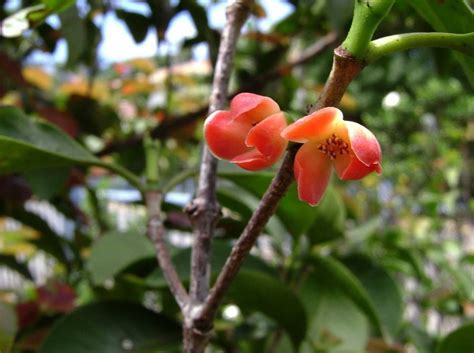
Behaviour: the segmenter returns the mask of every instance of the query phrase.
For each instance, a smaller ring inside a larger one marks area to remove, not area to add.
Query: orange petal
[[[231,102],[231,109],[234,119],[246,121],[251,124],[257,123],[268,116],[281,111],[278,105],[275,101],[268,97],[250,93],[240,93],[233,98]]]
[[[283,137],[291,141],[302,143],[309,141],[313,141],[317,142],[325,140],[334,133],[334,130],[337,123],[342,121],[343,115],[339,109],[332,107],[328,107],[317,111],[296,121],[285,129],[282,133]]]
[[[348,142],[353,152],[349,155],[339,155],[334,162],[335,169],[339,177],[344,180],[356,180],[364,177],[374,171],[381,174],[381,148],[376,138],[370,130],[357,123],[349,121],[345,121],[336,128],[336,134]]]
[[[238,155],[230,161],[235,164],[244,169],[252,171],[256,171],[264,169],[274,164],[269,162],[266,156],[256,149],[253,149],[248,152]]]
[[[298,189],[299,199],[308,203],[313,206],[317,205],[320,201],[326,189],[330,179],[331,171],[331,162],[329,158],[317,150],[318,144],[309,142],[302,146],[297,153],[294,165],[295,178],[298,185]]]
[[[259,123],[249,131],[246,141],[246,145],[250,147],[255,147],[255,149],[251,151],[235,157],[232,161],[234,163],[245,169],[252,170],[260,170],[269,167],[279,160],[285,151],[287,146],[287,141],[280,136],[281,132],[286,126],[286,120],[283,113],[279,112],[270,116]]]
[[[251,149],[245,145],[245,140],[250,127],[248,124],[240,123],[232,120],[232,116],[230,112],[226,111],[216,111],[207,118],[204,125],[204,136],[210,150],[215,156],[222,159],[231,160],[236,156],[243,153],[247,152]]]

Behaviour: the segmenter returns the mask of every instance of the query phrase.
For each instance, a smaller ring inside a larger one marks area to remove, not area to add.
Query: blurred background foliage
[[[161,182],[168,192],[165,205],[166,224],[176,266],[184,281],[189,279],[190,224],[182,208],[193,194],[212,74],[221,28],[210,23],[209,12],[225,4],[217,1],[176,0],[70,1],[41,0],[39,9],[37,2],[0,0],[2,34],[9,34],[12,15],[17,31],[26,23],[31,29],[14,38],[0,37],[0,159],[0,168],[0,352],[80,353],[117,352],[172,352],[180,350],[179,314],[155,260],[153,247],[145,237],[145,211],[138,192],[124,180],[99,167],[80,162],[79,153],[84,158],[117,163],[140,175],[144,168],[142,137],[145,132],[162,141],[160,162]],[[298,201],[294,184],[283,200],[235,282],[216,321],[210,352],[427,353],[472,353],[474,329],[474,180],[474,111],[472,59],[441,49],[419,49],[390,55],[368,66],[351,85],[340,106],[347,119],[361,122],[376,133],[383,150],[383,175],[372,175],[359,182],[342,183],[335,179],[321,204],[314,209]],[[249,91],[271,96],[292,119],[304,116],[308,105],[315,102],[329,72],[334,48],[349,29],[352,11],[352,0],[292,0],[257,2],[237,49],[230,92]],[[212,272],[214,278],[271,179],[273,171],[249,174],[224,163],[220,164],[218,197],[223,209],[213,249]],[[432,31],[430,16],[421,9],[431,6],[452,16],[436,20],[454,32],[473,31],[472,5],[460,1],[397,1],[374,37],[406,32]],[[150,33],[156,33],[158,51],[155,56],[111,63],[102,61],[97,50],[104,39],[103,20],[110,15],[123,22],[136,43],[142,43]],[[63,146],[68,148],[71,137],[80,144],[69,160],[57,158],[61,148],[49,153],[45,135],[28,134],[22,141],[45,149],[43,154],[30,150],[17,158],[10,139],[20,138],[12,133],[7,105],[22,109],[18,118],[34,127],[38,118],[60,127]],[[186,13],[195,26],[194,37],[182,32],[181,40],[171,43],[167,32],[174,18]],[[48,54],[67,44],[67,60],[59,64]],[[317,41],[325,40],[329,48],[300,61]],[[283,17],[273,14],[275,2],[283,3],[291,10]],[[205,46],[207,55],[196,55],[196,48]],[[271,26],[261,24],[270,19]]]

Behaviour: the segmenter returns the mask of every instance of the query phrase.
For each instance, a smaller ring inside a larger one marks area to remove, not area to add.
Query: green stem
[[[354,14],[352,23],[348,34],[341,47],[358,60],[364,59],[368,48],[374,34],[381,21],[389,12],[395,0],[355,0],[354,5]]]
[[[145,190],[138,176],[131,172],[127,169],[118,164],[101,161],[92,164],[106,169],[122,177],[128,181],[132,185],[138,189],[143,195]]]
[[[144,145],[146,165],[146,173],[147,183],[154,187],[158,183],[159,175],[159,162],[160,142],[157,140],[153,140],[148,134],[144,140]]]
[[[381,57],[395,52],[422,47],[432,47],[449,48],[460,51],[466,54],[474,57],[474,32],[463,34],[432,32],[429,33],[410,33],[387,36],[373,41],[369,44],[368,51],[365,58],[368,63],[373,62]]]
[[[162,189],[163,193],[166,193],[172,190],[173,188],[187,179],[198,174],[199,170],[197,167],[187,169],[177,174],[173,177],[164,185]]]

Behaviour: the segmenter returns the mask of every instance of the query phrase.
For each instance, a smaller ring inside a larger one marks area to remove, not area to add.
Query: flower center
[[[338,155],[349,154],[350,152],[349,148],[349,144],[345,142],[334,134],[325,140],[327,141],[318,145],[318,150],[327,155],[331,160],[335,160]]]

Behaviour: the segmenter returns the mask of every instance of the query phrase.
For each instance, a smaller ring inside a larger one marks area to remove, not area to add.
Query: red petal
[[[231,102],[231,107],[230,109],[234,119],[246,121],[251,124],[254,124],[275,113],[281,111],[278,105],[275,101],[268,97],[250,93],[240,93],[233,98]]]
[[[331,160],[317,149],[318,144],[314,143],[306,143],[298,151],[295,159],[294,168],[295,176],[298,186],[299,199],[308,203],[313,206],[317,205],[320,201],[328,185],[331,173]]]
[[[381,174],[381,151],[380,146],[376,138],[370,130],[359,124],[354,122],[347,121],[338,125],[336,134],[345,140],[347,139],[351,147],[353,154],[349,155],[339,155],[334,162],[335,169],[339,177],[344,180],[356,180],[364,177],[374,171]]]
[[[245,153],[251,149],[245,145],[245,139],[249,130],[252,125],[237,122],[232,120],[232,116],[230,112],[226,111],[216,111],[207,118],[204,125],[204,136],[211,152],[218,158],[229,160],[240,154]]]
[[[345,124],[347,128],[351,147],[354,153],[361,162],[368,166],[376,164],[380,164],[382,158],[380,145],[373,133],[369,130],[363,126],[357,123],[348,121]]]
[[[291,141],[303,143],[310,141],[322,141],[326,139],[335,132],[334,130],[337,123],[342,121],[343,114],[339,109],[332,107],[328,107],[317,111],[296,121],[285,129],[282,133],[283,137]]]
[[[274,164],[269,162],[265,155],[264,155],[256,149],[252,149],[252,150],[243,154],[237,156],[230,161],[235,164],[244,169],[252,171],[256,171],[264,169]]]
[[[286,126],[286,120],[283,113],[279,112],[263,120],[250,130],[246,140],[246,145],[250,147],[255,147],[255,149],[251,151],[235,157],[232,161],[234,163],[245,169],[252,170],[260,170],[268,167],[272,165],[280,159],[286,149],[288,142],[280,136],[281,132]]]
[[[342,155],[344,156],[339,156],[333,161],[336,172],[340,179],[345,180],[358,180],[363,178],[367,175],[375,171],[380,174],[381,170],[380,164],[372,164],[371,166],[367,166],[359,160],[356,156],[352,155]]]

